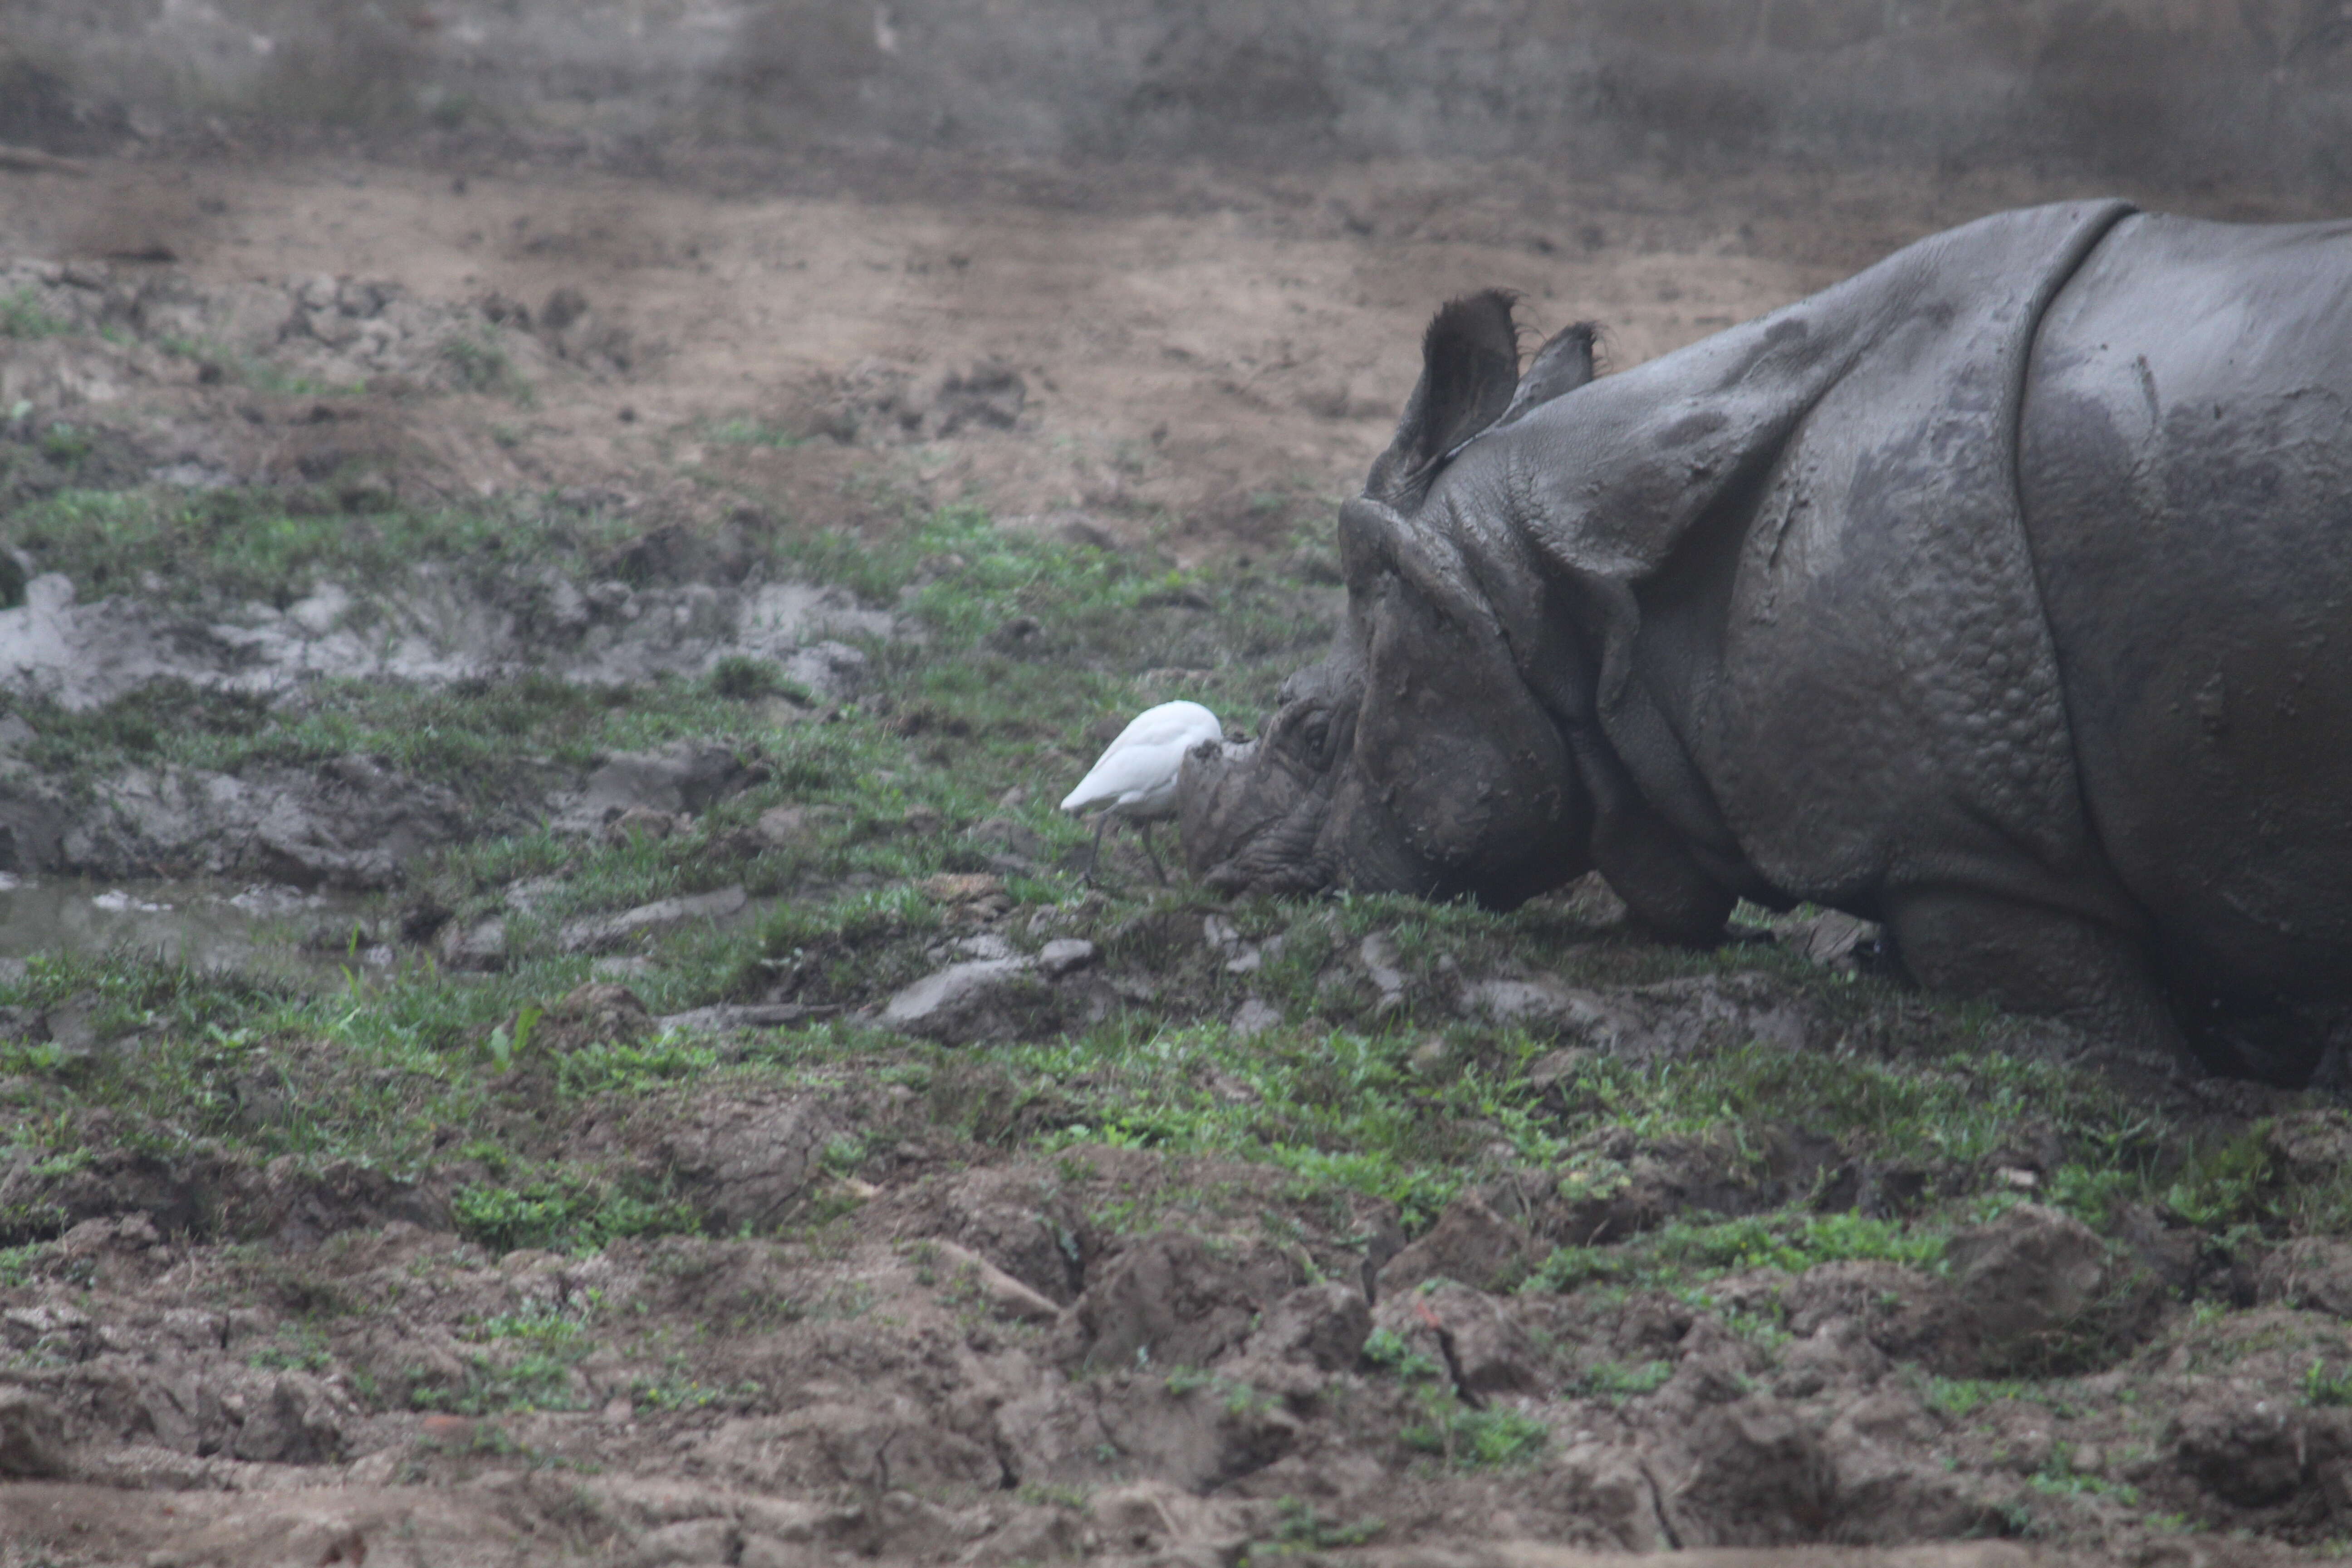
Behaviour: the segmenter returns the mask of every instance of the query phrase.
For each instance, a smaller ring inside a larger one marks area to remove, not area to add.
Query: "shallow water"
[[[354,894],[305,893],[293,888],[181,881],[104,882],[68,878],[18,879],[0,873],[0,958],[22,959],[43,953],[87,953],[128,951],[209,968],[243,966],[259,956],[296,960],[301,936],[327,918],[358,912],[363,900]]]

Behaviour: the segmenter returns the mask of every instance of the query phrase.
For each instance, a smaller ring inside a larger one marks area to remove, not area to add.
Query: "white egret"
[[[1173,818],[1177,814],[1177,781],[1183,755],[1200,742],[1223,739],[1222,724],[1212,711],[1197,702],[1180,700],[1158,705],[1135,717],[1110,744],[1078,785],[1060,804],[1060,810],[1081,815],[1090,808],[1100,807],[1087,876],[1090,880],[1098,858],[1103,832],[1114,816],[1137,823],[1146,855],[1160,882],[1167,880],[1150,842],[1150,823]]]

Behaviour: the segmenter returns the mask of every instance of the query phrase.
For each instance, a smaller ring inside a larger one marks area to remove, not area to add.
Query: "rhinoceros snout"
[[[1317,851],[1328,801],[1328,784],[1289,766],[1262,741],[1202,742],[1184,757],[1178,784],[1180,828],[1188,869],[1204,885],[1222,893],[1312,891],[1329,886],[1334,875]]]

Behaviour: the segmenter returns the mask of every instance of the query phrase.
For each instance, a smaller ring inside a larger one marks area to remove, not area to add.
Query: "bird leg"
[[[1147,818],[1138,823],[1142,847],[1158,881],[1163,887],[1167,885],[1167,879],[1164,870],[1154,851],[1150,833],[1151,822]]]
[[[1097,886],[1096,876],[1098,867],[1103,835],[1110,820],[1110,814],[1107,811],[1097,814],[1097,826],[1092,841],[1092,848],[1087,868],[1081,878],[1082,883],[1090,888]]]

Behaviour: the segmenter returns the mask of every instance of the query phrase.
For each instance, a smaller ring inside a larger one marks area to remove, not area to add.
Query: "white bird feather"
[[[1124,728],[1075,789],[1060,804],[1060,809],[1077,815],[1099,807],[1102,819],[1096,833],[1097,854],[1101,830],[1113,816],[1136,822],[1141,829],[1147,855],[1159,868],[1150,843],[1150,824],[1172,818],[1177,813],[1177,781],[1185,752],[1203,741],[1222,740],[1223,729],[1214,714],[1201,703],[1181,700],[1158,705],[1140,713]]]

